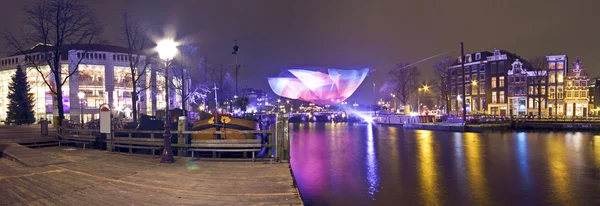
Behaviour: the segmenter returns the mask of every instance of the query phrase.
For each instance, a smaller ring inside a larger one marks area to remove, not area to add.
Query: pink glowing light
[[[369,72],[368,68],[357,70],[347,70],[328,68],[292,68],[294,69],[283,70],[278,77],[267,78],[271,88],[277,95],[292,99],[297,99],[323,105],[329,103],[330,100],[334,99],[342,102],[352,95],[364,80]]]

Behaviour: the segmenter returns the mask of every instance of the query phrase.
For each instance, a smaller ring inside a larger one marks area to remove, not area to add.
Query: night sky
[[[265,77],[278,75],[280,68],[291,66],[322,66],[346,68],[369,66],[376,69],[349,100],[371,103],[373,82],[380,84],[384,78],[386,71],[399,61],[413,62],[441,52],[454,50],[449,56],[458,57],[459,42],[464,40],[466,53],[497,48],[505,49],[527,58],[552,54],[568,54],[571,62],[579,55],[592,78],[600,74],[596,67],[600,64],[600,26],[597,10],[600,6],[600,0],[495,0],[424,0],[354,1],[346,0],[330,1],[318,0],[304,1],[270,0],[209,1],[189,0],[160,1],[156,0],[88,0],[89,5],[105,25],[104,39],[113,44],[118,44],[118,33],[122,23],[120,14],[126,12],[151,24],[154,36],[162,36],[164,28],[172,27],[177,29],[177,38],[191,37],[214,66],[225,65],[233,69],[234,59],[231,55],[233,40],[239,40],[241,61],[240,87],[252,87],[270,90]],[[34,0],[3,1],[0,10],[0,31],[18,32],[24,19],[22,10],[25,5],[38,2]],[[417,65],[422,69],[423,79],[432,78],[432,60]],[[5,43],[2,39],[0,46],[3,50],[2,56],[6,55]]]

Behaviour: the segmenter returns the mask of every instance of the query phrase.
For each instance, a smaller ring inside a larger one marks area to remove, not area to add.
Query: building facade
[[[460,56],[457,61],[448,69],[449,75],[450,88],[451,110],[454,114],[461,115],[462,109],[462,101],[465,100],[468,115],[483,114],[500,116],[504,116],[508,115],[510,111],[508,95],[509,91],[507,84],[508,75],[508,71],[512,70],[512,63],[519,58],[515,55],[495,48],[494,53],[486,51],[465,55],[465,71],[463,76]],[[462,88],[466,88],[464,98],[462,95]],[[464,75],[465,81],[462,81]]]
[[[548,65],[548,80],[549,94],[548,98],[549,116],[565,116],[564,87],[564,77],[568,71],[567,67],[568,59],[566,55],[552,55],[546,57]]]
[[[45,55],[46,46],[38,45],[27,51],[0,59],[0,119],[6,119],[8,87],[18,65],[26,69],[28,80],[35,97],[35,113],[37,119],[42,118],[52,119],[53,116],[58,115],[57,106],[63,106],[65,118],[76,122],[80,122],[80,114],[86,121],[99,118],[98,109],[101,104],[108,103],[119,115],[131,117],[132,84],[127,48],[107,45],[64,45],[69,48],[60,58],[60,63],[63,73],[63,79],[59,81],[53,80]],[[153,115],[158,110],[165,108],[164,93],[165,80],[156,62],[145,56],[138,56],[133,55],[132,58],[138,58],[142,65],[148,65],[147,69],[136,68],[136,72],[147,72],[140,76],[138,87],[139,94],[137,103],[140,114],[146,114]],[[46,83],[59,84],[64,81],[63,92],[63,103],[57,103],[53,94]],[[79,99],[78,95],[79,91],[85,94],[83,99]],[[66,80],[64,78],[69,72],[74,74]],[[178,102],[177,98],[172,104]],[[149,60],[149,64],[143,63]]]
[[[523,116],[527,114],[527,86],[528,88],[527,79],[528,75],[526,70],[523,67],[523,63],[518,60],[512,63],[512,69],[507,72],[508,80],[509,110],[510,110],[509,114],[513,116]]]
[[[578,57],[573,64],[566,77],[565,93],[566,93],[564,101],[565,103],[565,113],[567,117],[587,117],[589,113],[588,107],[589,101],[589,78],[585,71],[582,63]]]

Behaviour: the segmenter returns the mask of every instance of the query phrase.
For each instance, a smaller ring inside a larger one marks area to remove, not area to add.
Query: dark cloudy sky
[[[598,68],[600,64],[600,16],[597,12],[600,7],[600,1],[596,0],[391,0],[382,1],[372,0],[351,1],[347,0],[311,0],[307,1],[269,0],[216,0],[212,1],[196,0],[185,1],[181,0],[86,0],[105,25],[104,39],[116,45],[121,22],[120,13],[127,12],[153,26],[153,34],[161,36],[164,28],[171,26],[176,28],[178,38],[191,37],[214,65],[232,65],[234,60],[230,53],[233,40],[237,39],[241,47],[240,59],[243,65],[240,76],[240,85],[268,89],[265,77],[277,75],[280,68],[291,66],[321,66],[351,68],[367,65],[379,70],[370,75],[350,100],[371,100],[372,83],[380,83],[384,79],[386,70],[401,61],[413,62],[432,55],[458,48],[460,41],[465,41],[465,53],[502,48],[516,53],[526,58],[551,54],[568,54],[571,62],[579,55],[593,77],[600,75]],[[0,31],[19,31],[21,27],[23,6],[37,2],[30,0],[6,0],[0,7]],[[432,78],[431,68],[432,60],[418,65],[423,71],[423,79]],[[458,52],[452,52],[451,57],[459,56]],[[0,48],[4,48],[4,42],[0,41]]]

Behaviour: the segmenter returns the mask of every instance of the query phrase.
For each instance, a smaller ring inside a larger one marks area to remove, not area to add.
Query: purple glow
[[[327,104],[334,100],[338,102],[343,101],[350,97],[364,80],[369,72],[368,68],[357,70],[345,70],[329,68],[303,68],[301,69],[295,68],[293,69],[283,70],[278,77],[273,77],[268,79],[270,87],[277,95],[292,99],[297,99],[323,105]]]

